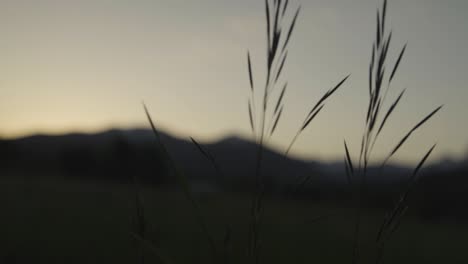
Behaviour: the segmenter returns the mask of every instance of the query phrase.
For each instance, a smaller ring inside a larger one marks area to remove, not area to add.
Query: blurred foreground
[[[2,179],[0,194],[0,206],[2,213],[0,220],[0,255],[13,263],[136,263],[139,244],[129,234],[134,230],[133,223],[135,208],[132,186],[121,184],[99,184],[58,180],[22,181],[15,178]],[[313,201],[269,198],[265,209],[266,214],[263,228],[262,251],[264,263],[345,263],[351,259],[353,220],[353,212],[346,204],[318,203]],[[206,263],[209,259],[209,247],[190,213],[191,208],[181,194],[173,190],[146,188],[143,193],[150,238],[178,263]],[[409,213],[390,243],[383,263],[464,263],[468,257],[464,240],[468,235],[468,226],[450,223],[429,223]],[[243,263],[250,197],[231,193],[226,194],[212,193],[199,196],[210,229],[222,244],[226,223],[232,228],[232,263]],[[365,212],[365,257],[372,257],[376,230],[383,217],[382,211],[374,210]],[[145,253],[148,263],[157,263],[149,248]]]

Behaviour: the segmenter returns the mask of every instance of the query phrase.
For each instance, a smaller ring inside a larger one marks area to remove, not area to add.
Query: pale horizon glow
[[[256,84],[262,85],[264,70],[265,23],[263,1],[202,0],[198,1],[168,0],[84,0],[80,1],[28,0],[2,0],[0,8],[0,138],[13,138],[37,133],[58,134],[73,132],[95,132],[113,128],[148,127],[141,103],[145,101],[160,129],[181,138],[195,137],[206,142],[233,135],[251,139],[247,111],[249,88],[245,53],[251,49]],[[326,106],[318,118],[299,139],[293,150],[293,156],[326,160],[343,159],[343,139],[349,141],[354,154],[359,147],[367,97],[367,71],[374,31],[376,9],[382,0],[305,0],[291,2],[292,6],[300,3],[303,7],[290,47],[290,52],[285,72],[290,85],[286,100],[284,117],[270,143],[279,152],[286,147],[309,109],[323,93],[351,72],[351,78]],[[443,110],[421,129],[398,154],[395,160],[404,163],[416,162],[433,143],[439,143],[432,160],[448,157],[461,160],[468,152],[467,98],[468,42],[468,0],[389,0],[389,25],[394,31],[390,61],[394,61],[400,48],[408,41],[408,49],[390,95],[390,101],[401,88],[407,88],[406,96],[376,147],[375,154],[380,157],[389,151],[409,128],[437,106],[444,104]]]

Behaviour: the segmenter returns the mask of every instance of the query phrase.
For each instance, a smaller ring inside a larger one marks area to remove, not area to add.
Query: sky
[[[145,101],[160,129],[182,138],[193,136],[204,143],[234,135],[251,138],[247,107],[249,91],[246,57],[247,49],[251,52],[255,83],[262,84],[265,73],[265,27],[264,2],[260,0],[79,0],[0,0],[0,137],[11,138],[37,133],[95,132],[114,127],[125,128],[147,126],[141,102]],[[292,150],[292,156],[325,160],[343,159],[343,139],[348,141],[352,152],[357,153],[364,122],[367,99],[367,72],[375,30],[376,9],[382,3],[378,0],[291,0],[291,7],[301,5],[302,9],[289,49],[289,56],[282,81],[289,81],[283,118],[269,144],[279,151],[283,151],[294,135],[308,111],[321,95],[349,73],[350,78],[325,107],[319,116],[301,136]],[[409,44],[389,97],[391,101],[403,87],[408,91],[375,147],[376,160],[386,154],[411,127],[437,106],[444,104],[443,110],[413,136],[395,158],[398,162],[413,163],[420,159],[433,143],[439,144],[432,159],[464,157],[468,152],[467,98],[468,48],[468,0],[389,0],[388,24],[394,31],[389,60],[395,61],[402,46]]]

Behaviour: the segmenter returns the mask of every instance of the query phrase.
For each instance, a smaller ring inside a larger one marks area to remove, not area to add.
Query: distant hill
[[[130,173],[137,171],[146,175],[139,175],[146,179],[151,179],[150,174],[165,174],[163,166],[164,161],[153,132],[147,129],[134,129],[130,130],[111,130],[93,134],[74,133],[56,136],[37,135],[11,140],[0,140],[0,156],[5,158],[0,163],[1,169],[5,169],[26,172],[48,173],[52,172],[78,175],[84,177],[92,177],[112,179],[113,174],[117,180],[122,180],[122,173],[126,171]],[[230,137],[211,144],[203,145],[216,159],[222,171],[223,179],[219,179],[220,175],[215,171],[211,163],[203,156],[192,142],[176,138],[162,132],[161,137],[163,142],[180,167],[184,170],[189,178],[194,181],[209,180],[221,181],[232,184],[247,184],[253,179],[257,149],[255,143],[236,137]],[[263,155],[264,159],[263,174],[268,175],[269,182],[293,183],[302,176],[312,173],[316,174],[318,168],[311,163],[287,158],[265,147]],[[127,170],[117,169],[128,162]],[[156,170],[154,164],[159,164]]]
[[[61,164],[70,158],[79,163],[82,159],[93,160],[97,164],[93,166],[96,170],[101,161],[110,160],[116,165],[129,159],[141,168],[151,167],[151,163],[162,162],[158,146],[152,131],[148,129],[140,129],[120,130],[115,129],[93,134],[74,133],[55,136],[37,135],[11,140],[0,140],[0,154],[9,161],[0,163],[4,169],[8,167],[23,170],[60,170]],[[266,147],[263,152],[263,160],[262,173],[268,176],[268,181],[284,184],[293,184],[304,177],[314,174],[313,180],[317,183],[342,183],[346,181],[343,162],[320,163],[312,160],[298,160],[286,157]],[[233,136],[222,139],[217,142],[203,145],[215,158],[219,164],[226,179],[249,180],[255,170],[255,164],[258,148],[256,144],[248,140]],[[206,179],[217,177],[212,165],[198,150],[193,143],[187,140],[179,139],[162,132],[160,132],[162,140],[179,165],[184,168],[191,179]],[[384,172],[392,177],[379,177],[374,180],[385,183],[395,181],[400,176],[409,171],[406,167],[389,166]],[[144,153],[153,155],[153,159],[141,157]],[[142,162],[137,162],[135,155],[140,158]],[[94,170],[90,167],[88,173]],[[375,169],[370,168],[371,174]],[[30,166],[30,163],[38,166]]]
[[[132,182],[136,179],[147,184],[174,184],[174,178],[151,129],[114,130],[92,134],[74,133],[56,136],[36,135],[10,140],[0,140],[0,172],[5,175],[21,174],[30,177],[44,177],[53,176],[102,181]],[[238,137],[227,137],[217,142],[201,145],[214,156],[220,171],[216,170],[212,164],[203,156],[192,142],[160,132],[162,140],[173,158],[194,186],[209,186],[214,190],[230,190],[245,191],[251,189],[254,184],[255,164],[258,147],[254,142]],[[295,190],[299,194],[322,199],[350,199],[351,191],[342,162],[333,162],[325,163],[312,160],[299,160],[286,157],[266,147],[264,151],[261,169],[269,192],[285,195]],[[431,165],[424,170],[415,198],[423,212],[429,217],[433,216],[434,209],[461,212],[468,199],[468,162],[462,162],[442,162]],[[382,174],[378,168],[370,167],[367,181],[369,200],[376,205],[387,204],[397,198],[398,192],[404,186],[412,169],[400,166],[388,166]]]

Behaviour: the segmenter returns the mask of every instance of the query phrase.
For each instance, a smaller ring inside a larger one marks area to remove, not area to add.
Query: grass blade
[[[350,172],[351,172],[351,175],[354,175],[354,168],[351,157],[350,158],[350,154],[346,141],[344,141],[344,145],[346,154],[347,165],[348,164]]]
[[[279,121],[280,120],[283,109],[283,106],[282,106],[279,111],[275,120],[274,124],[270,133],[270,136],[274,133]]]
[[[250,99],[248,101],[248,107],[249,117],[252,133],[255,134],[254,118],[253,115],[252,111],[252,107]]]
[[[282,48],[282,52],[284,52],[289,42],[293,31],[299,14],[301,9],[301,6],[299,6],[295,14],[291,24],[288,31],[287,36]]]
[[[433,116],[444,106],[442,105],[440,106],[434,110],[421,121],[413,128],[413,131],[417,129],[421,126]]]
[[[347,181],[349,186],[351,186],[352,182],[351,174],[348,162],[347,161],[346,155],[344,158],[345,170]]]
[[[249,78],[251,91],[253,94],[254,89],[253,76],[251,63],[250,52],[247,53],[248,67]]]
[[[405,44],[400,53],[396,63],[394,67],[390,76],[389,81],[390,82],[392,81],[397,70],[404,55],[407,45],[408,44]]]
[[[279,38],[280,32],[279,23],[278,25],[279,21],[280,7],[280,3],[278,1],[274,1],[276,2],[274,7],[275,11],[274,24],[274,34],[278,34],[278,40]]]
[[[314,114],[308,118],[308,120],[306,121],[301,129],[301,133],[304,130],[319,113],[323,108],[324,107],[323,105],[319,108],[318,108]]]
[[[288,7],[289,0],[286,0],[284,3],[282,14],[282,16],[283,18],[285,14]]]
[[[377,46],[380,47],[381,38],[381,34],[380,27],[381,26],[380,21],[380,17],[379,10],[377,10],[377,31],[376,36],[377,42]]]
[[[283,99],[284,95],[285,94],[288,83],[286,83],[283,87],[283,88],[278,99],[277,103],[275,107],[274,114],[278,114],[277,113],[279,109],[279,105],[280,106]]]
[[[213,161],[214,161],[214,159],[212,155],[207,151],[203,148],[201,146],[193,137],[190,137],[190,139],[192,142],[203,156],[205,156],[208,160]]]
[[[381,29],[383,35],[385,31],[386,14],[387,8],[387,0],[384,0],[382,11],[382,20],[381,25],[382,23]]]
[[[275,78],[275,82],[277,82],[281,74],[287,58],[288,52],[286,51],[284,56],[283,57],[277,73]]]
[[[271,49],[271,30],[270,13],[269,0],[265,0],[266,13],[267,27],[267,39],[268,53]]]
[[[214,259],[218,258],[217,250],[215,241],[208,230],[208,227],[201,213],[198,203],[195,199],[190,189],[188,181],[184,174],[179,170],[175,162],[167,150],[164,144],[162,143],[160,135],[157,129],[145,104],[143,103],[144,110],[153,132],[163,152],[170,164],[175,175],[177,181],[182,189],[183,192],[187,199],[190,203],[192,207],[193,213],[200,227],[210,246]]]
[[[423,158],[416,167],[413,172],[413,177],[416,177],[422,166],[423,166],[427,159],[431,154],[436,146],[436,144],[434,144],[425,155]]]
[[[373,133],[372,132],[373,130],[377,120],[381,107],[381,99],[378,99],[378,101],[373,114],[371,118],[371,121],[369,127],[369,132]]]
[[[387,120],[391,115],[401,99],[404,94],[406,89],[404,89],[400,94],[395,101],[388,110],[384,118],[379,127],[378,132],[377,131],[376,137],[380,134]]]
[[[206,157],[210,162],[216,171],[219,177],[224,178],[224,174],[223,174],[221,169],[213,155],[207,150],[202,147],[194,138],[190,137],[191,140],[194,145],[195,145],[202,155]]]
[[[424,164],[435,148],[437,144],[434,144],[426,153],[418,164],[413,171],[409,184],[407,188],[401,195],[399,200],[396,204],[391,214],[386,217],[378,233],[377,237],[377,241],[381,240],[384,233],[388,230],[390,236],[398,227],[402,217],[406,211],[408,207],[406,204],[408,195],[416,182],[416,178],[418,173]]]
[[[442,107],[443,106],[440,106],[437,108],[428,115],[421,121],[408,132],[400,141],[385,160],[383,164],[384,165],[400,148],[406,141],[411,135],[414,132],[421,126],[426,122],[439,111]]]
[[[334,87],[325,93],[322,97],[314,106],[310,112],[309,111],[308,118],[322,103],[328,98],[339,89],[350,76],[350,74],[343,79]]]

